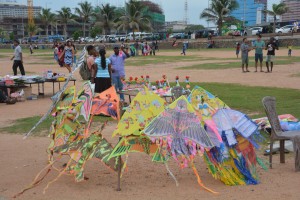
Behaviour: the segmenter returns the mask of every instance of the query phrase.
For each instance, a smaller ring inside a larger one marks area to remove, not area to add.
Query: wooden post
[[[280,140],[280,163],[285,163],[285,149],[284,148],[285,144],[285,140]]]

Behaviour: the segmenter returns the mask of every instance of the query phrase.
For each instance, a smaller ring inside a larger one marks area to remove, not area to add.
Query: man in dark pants
[[[22,50],[19,44],[19,41],[18,40],[14,40],[14,47],[15,45],[14,56],[10,59],[14,61],[13,66],[13,70],[15,77],[17,74],[17,68],[19,67],[20,70],[22,75],[25,75],[25,72],[23,64]]]

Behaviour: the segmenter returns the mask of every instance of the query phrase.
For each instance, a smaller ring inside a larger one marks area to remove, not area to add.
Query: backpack
[[[87,62],[87,56],[85,55],[82,65],[80,66],[79,73],[81,76],[83,80],[90,80],[91,76],[91,72],[88,67]]]

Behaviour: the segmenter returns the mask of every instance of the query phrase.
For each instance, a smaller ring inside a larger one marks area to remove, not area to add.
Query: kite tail
[[[168,162],[164,162],[165,164],[165,166],[168,172],[175,182],[177,187],[179,185],[177,179],[176,178],[169,168],[168,164],[166,163]]]
[[[67,169],[68,169],[72,161],[72,159],[70,159],[67,164],[65,168],[61,171],[57,177],[48,183],[46,187],[44,188],[43,193],[44,195],[46,192],[46,191],[51,184],[58,180],[58,178],[60,178],[66,170]]]
[[[196,175],[198,184],[203,188],[208,191],[214,194],[218,194],[218,192],[216,192],[206,187],[202,182],[197,170],[192,162],[192,168],[195,175]]]
[[[28,190],[29,190],[35,187],[42,182],[45,177],[50,173],[51,169],[51,167],[54,163],[54,162],[49,164],[39,172],[33,181],[29,186],[25,188],[20,192],[12,197],[15,198],[16,198],[21,195]],[[44,175],[40,178],[39,178],[42,172],[47,169],[48,167],[48,169]]]
[[[128,158],[129,156],[128,151],[126,151],[126,157],[122,167],[121,174],[120,178],[121,177],[122,178],[124,172],[127,167]]]

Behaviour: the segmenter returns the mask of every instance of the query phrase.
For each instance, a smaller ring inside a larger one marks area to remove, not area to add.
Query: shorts
[[[244,56],[246,57],[242,56],[242,65],[246,64],[247,66],[249,62],[249,60],[248,56]]]
[[[258,62],[258,59],[261,63],[263,60],[263,54],[255,54],[255,62]]]
[[[236,55],[239,55],[240,50],[236,50]]]
[[[275,58],[275,56],[273,55],[267,55],[266,58],[266,62],[273,62]]]

